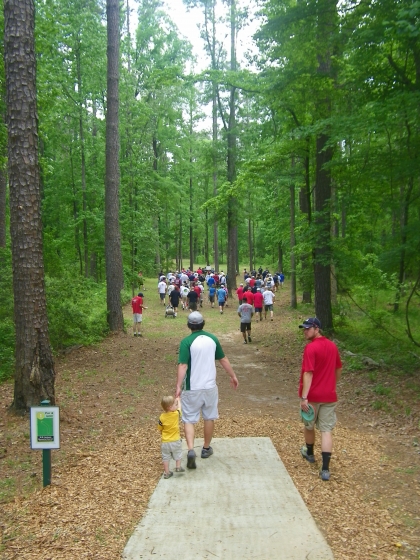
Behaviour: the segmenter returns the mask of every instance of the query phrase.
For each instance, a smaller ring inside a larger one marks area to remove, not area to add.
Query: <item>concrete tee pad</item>
[[[185,560],[209,559],[236,560],[268,560],[272,558],[283,560],[333,560],[333,555],[292,481],[269,438],[216,438],[211,442],[215,453],[208,459],[200,459],[202,440],[196,438],[197,469],[175,474],[172,478],[160,480],[150,500],[147,511],[125,547],[123,557],[127,560],[181,558]],[[187,466],[184,452],[183,467]],[[175,464],[171,461],[171,471]]]

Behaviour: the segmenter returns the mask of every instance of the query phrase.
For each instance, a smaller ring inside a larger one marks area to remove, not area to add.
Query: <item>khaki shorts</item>
[[[218,388],[216,385],[214,388],[203,390],[183,391],[181,395],[182,411],[182,423],[188,423],[195,424],[199,421],[200,415],[200,410],[204,420],[214,420],[218,418]]]
[[[163,461],[169,461],[172,456],[175,461],[181,460],[182,456],[182,444],[181,440],[177,440],[179,441],[167,442],[161,444],[161,452]]]
[[[142,314],[138,313],[134,313],[133,316],[133,322],[136,323],[141,323],[142,321]]]
[[[309,422],[302,420],[305,425],[305,428],[313,431],[315,424],[319,431],[324,432],[331,432],[335,426],[337,421],[335,409],[337,403],[315,403],[309,402],[315,411],[315,419]]]

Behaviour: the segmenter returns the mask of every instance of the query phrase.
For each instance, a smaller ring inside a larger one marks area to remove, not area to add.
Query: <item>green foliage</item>
[[[67,276],[62,278],[47,278],[46,282],[47,298],[47,305],[50,329],[50,337],[53,348],[57,350],[79,344],[91,344],[98,341],[107,333],[106,308],[106,294],[105,287],[82,277]]]
[[[355,306],[355,301],[359,304],[359,300],[350,300],[344,295],[340,296],[346,315],[346,321],[336,325],[336,335],[338,339],[344,341],[345,348],[358,356],[346,358],[346,367],[355,370],[361,370],[365,367],[361,362],[362,357],[367,356],[389,368],[393,375],[399,375],[402,371],[406,374],[415,374],[420,369],[414,346],[406,335],[406,323],[405,310],[394,312],[393,307],[390,303],[394,294],[393,286],[389,285],[386,289],[378,290],[375,297],[375,308],[370,298],[366,298],[367,304],[372,303],[371,307]],[[411,324],[416,325],[420,324],[420,310],[414,306],[409,309],[409,316]],[[376,371],[369,373],[370,380],[376,383]],[[356,293],[359,290],[356,286],[352,292]]]
[[[9,248],[0,248],[0,263],[1,267],[0,282],[0,382],[8,378],[12,375],[14,364],[14,357],[15,335],[13,317],[13,297],[12,278],[11,253]]]

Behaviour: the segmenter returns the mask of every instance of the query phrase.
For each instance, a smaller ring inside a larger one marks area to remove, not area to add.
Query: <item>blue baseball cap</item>
[[[316,327],[321,328],[321,322],[316,317],[314,318],[309,318],[304,321],[303,324],[299,325],[299,328],[308,329],[312,327]]]

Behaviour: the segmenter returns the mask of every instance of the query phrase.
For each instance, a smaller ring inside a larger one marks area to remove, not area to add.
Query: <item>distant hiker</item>
[[[195,311],[197,310],[197,306],[199,295],[194,289],[192,286],[187,296],[188,303],[188,307],[190,311]]]
[[[140,331],[140,325],[142,321],[142,310],[148,308],[143,305],[143,293],[139,291],[138,295],[133,298],[131,302],[132,306],[133,316],[133,335],[137,337],[141,337],[142,335]]]
[[[283,288],[284,286],[285,277],[282,271],[281,273],[280,271],[279,275],[279,279],[280,287]]]
[[[160,416],[159,421],[158,428],[161,432],[161,451],[164,470],[163,478],[167,479],[173,476],[173,472],[169,470],[169,464],[171,457],[175,460],[176,464],[175,472],[186,472],[181,466],[182,452],[182,444],[180,434],[179,422],[182,416],[180,403],[180,399],[169,396],[164,396],[161,401],[161,405],[164,411]]]
[[[184,310],[188,308],[188,306],[187,297],[190,290],[186,284],[183,284],[180,289],[180,291],[182,302],[182,309]]]
[[[169,296],[169,300],[174,310],[174,315],[176,318],[179,305],[179,303],[181,296],[180,292],[177,286],[174,286],[174,288],[171,292]]]
[[[237,311],[240,318],[241,318],[240,323],[240,329],[244,339],[244,345],[251,341],[251,322],[253,314],[253,310],[252,305],[248,304],[246,299],[244,298],[241,305],[239,306]],[[247,339],[247,334],[248,336],[248,342]]]
[[[242,298],[244,290],[243,284],[242,282],[238,288],[237,287],[236,294],[238,298],[239,305],[241,305],[242,301]]]
[[[167,286],[164,275],[163,277],[162,275],[161,278],[158,284],[158,292],[160,297],[160,301],[163,302],[163,305],[166,305],[166,296]]]
[[[223,309],[225,305],[226,299],[226,292],[223,288],[219,288],[216,293],[217,293],[218,304],[220,313],[223,314]]]
[[[238,388],[238,380],[228,359],[225,355],[218,339],[213,335],[203,330],[205,322],[202,315],[198,312],[194,312],[189,315],[187,326],[192,331],[190,335],[180,341],[175,398],[181,396],[182,408],[182,421],[184,425],[185,438],[188,446],[187,463],[187,468],[196,469],[196,454],[194,450],[194,438],[195,430],[194,426],[199,420],[201,411],[204,422],[204,444],[201,454],[201,458],[205,459],[210,457],[214,451],[210,445],[214,429],[214,420],[218,418],[218,388],[216,382],[216,369],[215,360],[219,360],[220,364],[230,377],[231,388]]]
[[[271,321],[273,321],[273,306],[275,298],[275,297],[272,291],[267,287],[266,287],[264,293],[263,291],[264,307],[264,318],[267,319],[267,311],[271,312],[270,313]]]
[[[144,280],[142,271],[139,271],[138,273],[137,280],[138,286],[140,291],[144,290]]]
[[[261,293],[260,289],[257,289],[256,293],[254,295],[254,308],[257,322],[262,320],[262,313],[264,302],[263,294]]]
[[[209,289],[209,303],[210,303],[212,308],[214,308],[215,297],[216,293],[216,288],[212,285]]]
[[[336,415],[335,411],[337,399],[336,384],[340,378],[342,370],[342,365],[337,347],[334,343],[322,335],[321,328],[321,322],[316,318],[308,318],[298,327],[304,329],[305,340],[309,342],[304,349],[299,386],[299,396],[301,400],[300,406],[303,411],[308,412],[310,406],[314,409],[315,413],[313,420],[309,421],[304,420],[304,431],[305,445],[301,449],[301,454],[309,463],[314,463],[315,424],[321,434],[322,467],[319,475],[324,482],[330,480],[329,464],[332,452],[332,431],[336,423]]]

